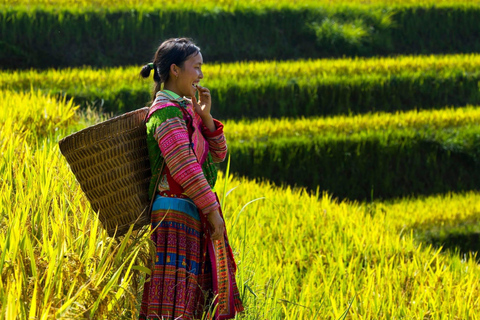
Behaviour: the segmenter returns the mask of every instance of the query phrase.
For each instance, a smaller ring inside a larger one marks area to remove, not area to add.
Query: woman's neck
[[[172,92],[178,94],[176,95],[182,96],[179,92],[178,88],[175,84],[170,81],[166,83],[165,83],[163,88],[164,90],[168,90]]]

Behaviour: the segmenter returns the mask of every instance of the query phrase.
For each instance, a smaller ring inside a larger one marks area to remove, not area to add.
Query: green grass
[[[450,105],[480,104],[480,93],[478,89],[480,56],[476,54],[466,55],[424,56],[403,56],[392,58],[326,59],[278,62],[247,62],[205,65],[203,84],[212,90],[213,114],[219,118],[292,117],[365,113],[371,111],[388,111],[407,110],[415,108],[437,108]],[[116,113],[135,109],[147,104],[151,97],[152,80],[141,79],[138,75],[140,66],[115,68],[95,69],[90,67],[40,71],[32,70],[5,71],[0,73],[0,88],[20,91],[32,88],[47,92],[63,94],[74,98],[76,103],[86,106],[102,107],[107,111]]]
[[[81,2],[41,1],[15,5],[0,5],[0,65],[2,69],[64,67],[89,65],[97,67],[106,67],[144,63],[152,57],[159,43],[167,38],[184,36],[193,38],[210,60],[220,62],[304,59],[309,58],[370,56],[395,56],[401,54],[420,54],[471,53],[480,51],[476,36],[479,32],[480,5],[474,1],[438,1],[406,2],[373,2],[359,1],[356,5],[326,1],[314,4],[313,0],[292,2],[286,1],[224,1],[156,3],[149,2]]]

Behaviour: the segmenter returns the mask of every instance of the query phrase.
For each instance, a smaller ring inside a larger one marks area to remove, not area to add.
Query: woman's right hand
[[[214,240],[220,240],[223,238],[225,230],[225,223],[218,210],[214,210],[207,215],[207,220],[209,221],[211,228],[211,239]]]

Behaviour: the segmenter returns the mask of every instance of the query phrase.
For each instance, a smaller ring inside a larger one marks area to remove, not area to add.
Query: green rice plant
[[[363,200],[372,198],[385,199],[413,195],[442,193],[452,191],[476,190],[480,173],[479,169],[480,151],[478,107],[465,108],[390,114],[374,114],[352,117],[333,117],[324,119],[270,120],[232,123],[226,122],[226,134],[231,155],[237,160],[230,168],[232,172],[252,178],[262,177],[280,184],[303,186],[313,190],[319,187],[336,197]]]
[[[319,46],[321,46],[329,43],[339,45],[359,45],[363,41],[364,41],[368,34],[367,28],[364,24],[362,20],[356,20],[351,23],[343,24],[331,19],[327,18],[320,23],[314,21],[310,26],[315,32]]]
[[[348,3],[344,0],[336,4],[326,0],[318,2],[312,0],[298,1],[182,1],[174,2],[130,1],[124,2],[98,1],[51,1],[13,2],[2,0],[0,20],[0,67],[11,69],[62,67],[90,65],[96,67],[141,64],[150,59],[159,43],[166,38],[184,36],[194,38],[210,61],[281,60],[332,57],[344,57],[410,54],[434,54],[480,52],[476,36],[480,30],[477,22],[480,14],[480,7],[477,1],[429,0],[417,2],[381,1]]]
[[[437,108],[449,105],[459,106],[480,103],[480,96],[478,88],[480,56],[476,54],[463,55],[425,56],[410,56],[391,58],[381,58],[329,59],[279,62],[248,62],[221,64],[206,64],[204,68],[205,79],[201,83],[212,90],[213,112],[219,118],[292,117],[364,113],[372,111],[385,111],[410,110],[414,108]],[[5,71],[0,73],[0,88],[20,91],[32,88],[73,98],[76,103],[117,113],[142,107],[151,100],[152,80],[139,79],[140,66],[131,67],[111,68],[97,70],[89,67],[39,71]]]

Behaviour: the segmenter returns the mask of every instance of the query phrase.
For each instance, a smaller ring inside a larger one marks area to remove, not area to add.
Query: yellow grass
[[[480,54],[460,54],[456,55],[429,55],[363,58],[325,59],[289,61],[274,61],[252,62],[218,63],[210,64],[205,56],[205,64],[202,69],[205,77],[202,83],[207,86],[212,85],[219,88],[233,83],[247,85],[262,83],[277,82],[281,79],[286,80],[292,79],[305,81],[313,79],[323,79],[349,77],[359,77],[366,78],[377,75],[391,75],[435,72],[444,74],[457,72],[474,73],[478,71],[480,66]],[[77,68],[68,68],[60,70],[52,69],[43,71],[33,70],[17,70],[0,72],[0,89],[16,89],[43,88],[57,90],[65,90],[74,87],[76,93],[88,90],[110,91],[112,87],[121,88],[145,88],[151,86],[152,81],[143,79],[139,76],[140,66],[97,69],[89,67]]]
[[[467,106],[462,108],[449,107],[437,110],[418,110],[403,112],[398,111],[394,113],[379,112],[361,115],[345,116],[317,117],[294,119],[285,118],[277,119],[266,119],[244,120],[237,121],[229,120],[224,121],[226,137],[231,140],[271,139],[281,137],[310,136],[316,136],[329,133],[344,134],[385,130],[386,131],[414,128],[423,129],[438,129],[480,124],[480,106]]]
[[[409,6],[456,5],[460,4],[469,5],[475,5],[479,3],[474,0],[458,0],[454,1],[450,0],[352,0],[279,0],[245,0],[241,1],[237,0],[208,0],[204,1],[194,0],[162,0],[158,1],[152,0],[124,0],[120,1],[104,0],[6,0],[2,0],[0,4],[7,5],[44,6],[50,7],[61,6],[68,8],[86,8],[111,7],[113,6],[135,8],[141,7],[145,8],[152,7],[181,7],[182,9],[204,7],[218,7],[228,11],[237,8],[253,7],[254,8],[296,6],[307,6],[311,7],[326,6],[355,5],[370,5]]]
[[[122,247],[99,230],[99,223],[64,160],[60,155],[57,144],[58,138],[65,135],[74,118],[75,107],[71,102],[57,101],[51,97],[42,97],[39,93],[23,94],[0,92],[0,143],[2,178],[0,186],[0,253],[0,312],[7,319],[20,319],[75,318],[99,314],[112,317],[121,313],[115,307],[127,310],[135,308],[135,294],[132,290],[132,264],[141,257],[142,242],[128,239],[122,242]]]
[[[452,224],[474,218],[480,211],[480,194],[474,192],[436,196],[420,199],[401,199],[391,203],[364,204],[335,201],[325,194],[310,195],[302,190],[276,187],[266,182],[257,182],[229,176],[226,189],[229,193],[224,201],[226,221],[231,243],[237,257],[238,269],[237,279],[247,308],[243,319],[339,319],[353,299],[347,319],[479,319],[480,270],[475,260],[444,253],[415,241],[412,229],[437,223]],[[0,187],[0,317],[8,319],[84,319],[134,319],[148,252],[148,235],[118,243],[106,236],[58,149],[57,140],[71,131],[75,107],[66,101],[55,102],[51,97],[44,98],[35,93],[25,95],[3,92],[0,96],[0,167],[2,173]],[[221,174],[216,188],[222,193],[225,179]],[[48,120],[41,120],[45,110]],[[40,130],[46,124],[50,130]],[[22,110],[17,106],[28,106]]]
[[[431,225],[437,223],[455,223],[478,216],[480,195],[472,192],[460,195],[435,196],[418,200],[403,200],[390,204],[379,204],[372,209],[368,204],[339,203],[324,195],[317,198],[289,189],[279,189],[264,183],[256,184],[244,179],[232,179],[228,185],[237,188],[228,196],[226,209],[233,246],[239,254],[239,282],[248,284],[257,295],[257,299],[247,290],[247,305],[254,315],[260,312],[260,318],[277,319],[313,319],[316,313],[319,319],[338,319],[350,300],[355,299],[347,319],[465,319],[477,319],[480,309],[478,294],[480,288],[476,278],[480,270],[475,260],[442,254],[438,250],[418,243],[413,239],[410,227],[418,225]],[[249,205],[243,212],[239,213],[245,203],[259,197],[266,197]]]

